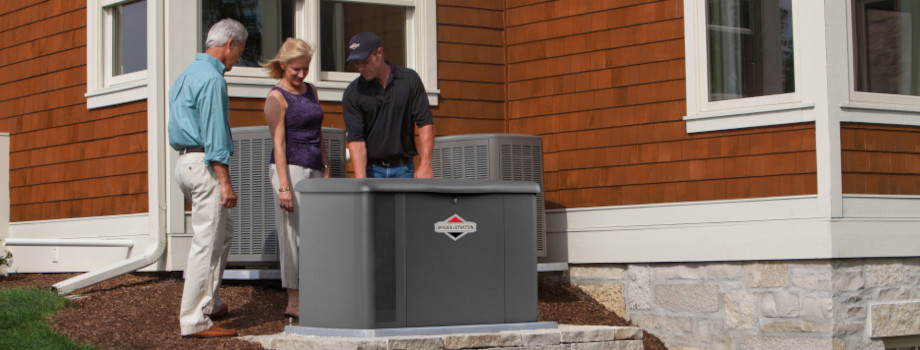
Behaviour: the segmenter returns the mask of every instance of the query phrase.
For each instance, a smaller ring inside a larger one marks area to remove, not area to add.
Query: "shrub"
[[[12,256],[11,252],[7,251],[4,252],[6,253],[0,253],[0,266],[8,266],[11,264]]]

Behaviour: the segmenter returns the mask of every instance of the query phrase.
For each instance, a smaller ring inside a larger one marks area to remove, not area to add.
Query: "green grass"
[[[90,349],[92,348],[78,345],[69,339],[53,332],[47,327],[47,322],[51,315],[64,307],[66,299],[49,290],[13,288],[0,288],[0,349]]]

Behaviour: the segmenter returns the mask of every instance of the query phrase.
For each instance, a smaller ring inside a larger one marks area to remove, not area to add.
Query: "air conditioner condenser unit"
[[[269,177],[269,162],[273,148],[271,135],[267,126],[239,127],[231,129],[234,145],[234,153],[231,159],[230,172],[238,199],[238,206],[230,210],[234,228],[234,237],[231,245],[228,263],[235,265],[266,265],[278,262],[278,246],[274,212],[276,205],[273,196],[273,190]],[[322,128],[324,145],[332,177],[346,177],[345,143],[344,130],[335,128]]]

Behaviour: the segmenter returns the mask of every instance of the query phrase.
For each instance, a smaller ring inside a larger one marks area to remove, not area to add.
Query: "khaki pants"
[[[185,280],[180,310],[180,326],[182,335],[193,334],[210,328],[214,323],[205,315],[215,312],[222,304],[218,292],[229,252],[233,234],[229,210],[220,205],[221,196],[219,180],[212,166],[203,164],[204,154],[196,152],[179,156],[176,166],[175,176],[179,186],[185,196],[192,204],[192,214],[191,221],[194,234],[185,271]]]
[[[299,205],[300,193],[293,191],[293,212],[288,212],[280,208],[277,190],[280,186],[278,178],[276,165],[271,163],[269,169],[273,190],[273,197],[275,202],[276,226],[278,234],[279,254],[281,273],[282,287],[289,289],[299,289]],[[301,181],[310,178],[321,178],[323,172],[295,165],[288,165],[288,175],[292,188]]]

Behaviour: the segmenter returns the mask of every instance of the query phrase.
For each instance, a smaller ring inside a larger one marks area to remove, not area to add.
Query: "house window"
[[[232,18],[241,22],[249,31],[246,48],[237,66],[225,75],[231,97],[263,98],[275,83],[257,63],[273,58],[282,43],[289,37],[301,38],[314,46],[315,52],[306,81],[318,87],[320,100],[340,102],[344,87],[359,75],[345,61],[347,54],[346,48],[349,38],[360,31],[372,31],[380,36],[384,46],[386,57],[390,62],[417,70],[426,87],[430,103],[437,104],[437,70],[436,3],[429,0],[200,0],[169,2],[167,21],[167,37],[183,38],[183,33],[195,33],[195,50],[203,50],[207,32],[212,24],[223,18]],[[170,40],[167,44],[178,65],[182,65],[193,53],[185,42]],[[197,23],[185,20],[169,20],[193,13],[199,19]]]
[[[87,5],[87,103],[89,109],[138,100],[145,98],[147,81],[148,9],[149,5],[147,0],[88,0]]]
[[[226,18],[236,19],[246,27],[249,34],[247,38],[245,50],[241,55],[237,67],[259,67],[258,63],[273,58],[282,44],[287,38],[295,36],[294,19],[295,21],[294,0],[248,0],[236,1],[214,0],[202,0],[201,7],[202,18],[200,48],[202,52],[211,26],[220,20]]]
[[[920,29],[920,0],[858,0],[853,2],[853,23],[856,91],[875,93],[920,96]]]
[[[797,59],[803,58],[808,40],[817,40],[802,23],[804,15],[799,15],[800,8],[816,10],[807,2],[787,0],[684,0],[684,12],[687,113],[685,117],[688,133],[805,122],[815,119],[814,103],[805,100],[805,88],[813,81]]]
[[[147,67],[146,0],[127,2],[105,7],[107,25],[106,26],[107,38],[106,57],[110,67],[108,77],[116,77],[145,70]]]
[[[358,72],[353,64],[346,64],[346,59],[348,55],[347,42],[353,36],[361,32],[373,32],[379,36],[383,45],[385,58],[392,63],[406,67],[406,24],[407,12],[412,9],[401,6],[393,6],[374,4],[320,0],[320,24],[321,67],[323,80],[351,80],[355,78],[354,74],[344,75],[336,74],[336,72]]]
[[[795,83],[791,0],[706,0],[709,101],[717,101],[795,92]]]

